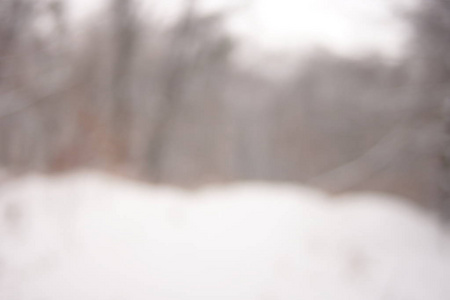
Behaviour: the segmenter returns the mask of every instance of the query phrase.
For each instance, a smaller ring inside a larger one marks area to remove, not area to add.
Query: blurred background
[[[337,193],[359,190],[371,190],[403,195],[425,207],[433,207],[447,197],[449,143],[445,130],[445,103],[450,75],[450,0],[315,1],[263,0],[174,0],[168,1],[146,0],[1,0],[0,5],[0,165],[4,173],[13,176],[33,172],[59,173],[81,168],[93,168],[156,183],[166,183],[195,187],[205,184],[253,180],[302,183]]]
[[[450,300],[450,0],[9,0],[0,0],[0,300],[91,300],[150,299],[158,300],[217,299],[268,300],[272,299],[353,300],[405,299],[416,300]]]

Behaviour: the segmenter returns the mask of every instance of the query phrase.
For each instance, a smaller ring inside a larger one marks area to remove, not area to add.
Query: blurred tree
[[[138,32],[138,27],[136,9],[136,2],[132,0],[112,0],[111,14],[111,18],[113,30],[113,48],[114,54],[112,76],[112,93],[113,101],[112,124],[112,130],[116,137],[118,152],[120,156],[118,158],[120,164],[128,161],[129,157],[129,151],[132,117],[131,113],[132,101],[132,97],[133,63],[136,52]]]
[[[0,148],[0,161],[4,167],[58,171],[84,166],[111,169],[158,182],[193,184],[230,179],[246,180],[269,179],[314,183],[337,192],[353,189],[373,189],[397,193],[418,199],[427,199],[425,188],[432,154],[435,124],[442,120],[441,105],[448,92],[448,43],[446,13],[448,2],[441,0],[425,2],[412,20],[416,31],[410,58],[392,63],[377,55],[355,58],[343,58],[329,51],[317,51],[303,59],[298,72],[283,82],[270,81],[254,70],[244,68],[231,59],[236,42],[224,30],[223,25],[234,9],[205,14],[198,11],[195,0],[188,0],[181,14],[169,25],[158,24],[153,18],[139,19],[138,0],[110,0],[102,16],[69,29],[64,0],[0,0],[0,67]]]
[[[214,130],[221,125],[220,114],[221,96],[226,85],[226,70],[229,64],[229,56],[233,47],[233,43],[221,30],[220,25],[227,13],[222,12],[205,16],[198,14],[195,1],[186,1],[187,5],[178,21],[168,33],[168,40],[166,53],[162,57],[164,63],[161,70],[160,99],[155,120],[153,124],[152,137],[149,143],[147,161],[149,175],[156,182],[167,180],[184,181],[199,181],[199,178],[211,172],[217,174],[220,170],[205,170],[221,159],[217,156],[220,151],[213,148],[220,147],[220,133]],[[180,127],[176,125],[182,123]]]
[[[402,119],[405,111],[404,98],[406,79],[401,65],[389,65],[382,57],[372,56],[352,59],[341,57],[323,50],[310,55],[303,63],[299,72],[287,84],[282,96],[278,111],[277,133],[273,145],[282,145],[274,152],[281,156],[276,160],[280,163],[277,173],[283,175],[282,179],[294,179],[315,184],[335,192],[339,192],[362,187],[370,188],[367,184],[391,167],[398,158],[406,130],[397,130],[399,119]]]
[[[27,79],[29,68],[26,59],[26,54],[30,52],[29,46],[31,27],[30,25],[33,20],[33,3],[27,0],[6,0],[0,2],[0,106],[0,111],[6,115],[24,102],[22,98],[26,93],[30,83]],[[20,143],[19,136],[23,135],[23,130],[27,131],[24,118],[21,123],[16,120],[5,120],[0,129],[0,161],[3,166],[13,167],[17,167],[24,164],[24,159],[20,149],[16,149]]]
[[[438,194],[437,209],[445,220],[450,220],[450,132],[448,124],[450,123],[450,113],[446,107],[450,94],[450,0],[424,0],[419,2],[418,8],[412,16],[412,21],[414,32],[411,54],[414,62],[414,88],[417,93],[418,111],[417,115],[424,123],[437,122],[442,125],[440,146],[433,151],[439,159],[440,165],[440,175],[438,175]]]

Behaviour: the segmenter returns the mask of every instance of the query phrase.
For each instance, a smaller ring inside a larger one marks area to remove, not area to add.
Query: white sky
[[[378,0],[327,0],[261,0],[254,3],[254,7],[234,20],[230,27],[233,31],[250,39],[268,49],[275,50],[290,49],[298,47],[303,47],[314,44],[320,44],[333,47],[342,52],[352,51],[356,48],[382,48],[393,52],[397,46],[401,30],[399,22],[392,18],[391,11],[394,1]]]
[[[245,0],[197,0],[202,11],[212,11],[226,7],[235,7],[239,8],[228,21],[225,28],[243,42],[241,46],[241,56],[252,59],[262,53],[292,53],[301,50],[309,50],[317,46],[323,46],[328,47],[342,54],[353,55],[368,51],[380,51],[393,56],[398,54],[407,36],[407,29],[395,16],[395,10],[401,7],[411,7],[416,0]],[[152,13],[152,18],[157,18],[162,21],[171,20],[185,0],[142,0],[144,9]],[[78,18],[99,6],[106,0],[68,0],[71,4],[73,14]]]

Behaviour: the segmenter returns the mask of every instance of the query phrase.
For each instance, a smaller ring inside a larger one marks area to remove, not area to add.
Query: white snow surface
[[[450,299],[450,240],[431,215],[394,196],[367,193],[333,197],[312,189],[297,186],[261,183],[247,183],[206,187],[192,192],[168,186],[153,186],[126,180],[99,173],[85,171],[57,177],[35,175],[3,183],[0,187],[0,300],[81,300],[161,299],[180,300],[219,299],[249,300],[254,299],[375,300],[388,299],[427,300]]]

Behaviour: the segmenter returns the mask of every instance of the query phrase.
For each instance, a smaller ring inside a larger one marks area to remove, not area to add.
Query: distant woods
[[[411,16],[411,22],[415,33],[412,45],[412,56],[414,60],[416,83],[417,112],[423,123],[429,123],[433,120],[438,120],[437,132],[439,137],[437,151],[436,150],[438,175],[434,177],[438,191],[436,207],[445,220],[450,220],[450,84],[450,10],[450,0],[435,0],[429,1],[421,0],[418,11]]]
[[[361,189],[371,189],[405,195],[428,205],[436,185],[443,141],[443,99],[448,98],[450,31],[445,20],[450,17],[449,0],[424,1],[417,11],[407,16],[415,33],[404,59],[393,62],[376,55],[345,59],[325,50],[315,51],[302,59],[291,76],[283,80],[271,80],[236,64],[233,55],[240,43],[225,32],[224,23],[234,10],[200,15],[194,1],[188,1],[175,22],[165,26],[142,14],[138,0],[110,0],[100,15],[75,28],[69,21],[67,7],[64,1],[4,0],[0,2],[0,165],[12,173],[20,173],[31,170],[58,172],[84,167],[104,169],[155,182],[189,185],[237,180],[269,180],[308,183],[336,192]]]

